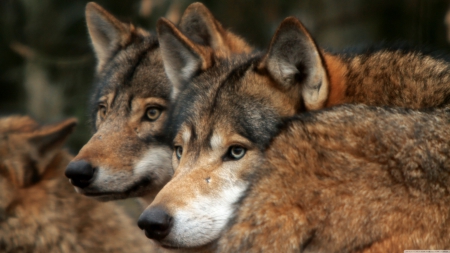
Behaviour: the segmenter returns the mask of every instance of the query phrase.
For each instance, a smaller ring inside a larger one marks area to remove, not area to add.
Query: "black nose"
[[[148,238],[156,240],[161,240],[167,236],[170,232],[173,225],[173,218],[162,208],[157,206],[146,210],[142,213],[138,221],[138,226],[143,230],[145,230],[145,234]]]
[[[95,171],[91,164],[84,160],[77,160],[79,161],[70,162],[66,168],[65,172],[66,178],[67,176],[71,180],[72,184],[78,187],[83,188],[87,187],[91,182],[92,179],[94,175],[94,171]]]

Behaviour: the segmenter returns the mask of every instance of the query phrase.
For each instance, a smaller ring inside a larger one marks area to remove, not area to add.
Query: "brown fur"
[[[361,103],[380,106],[381,105],[400,106],[417,109],[422,108],[440,107],[445,106],[450,102],[450,64],[444,60],[417,52],[382,50],[378,52],[363,54],[350,57],[343,55],[337,55],[331,56],[325,53],[325,59],[331,79],[330,86],[330,95],[327,106],[334,105],[338,103]],[[335,65],[339,66],[337,69]]]
[[[93,129],[94,133],[91,139],[83,147],[73,161],[85,160],[96,170],[92,183],[83,189],[77,188],[80,193],[102,200],[121,199],[131,197],[145,197],[149,202],[173,174],[170,162],[171,150],[165,142],[165,125],[170,101],[171,87],[165,73],[158,41],[156,36],[132,25],[121,22],[97,4],[89,3],[86,7],[86,18],[93,47],[98,59],[96,88],[91,103]],[[202,43],[202,48],[209,53],[226,57],[234,54],[247,52],[251,49],[243,40],[223,29],[221,25],[202,3],[194,3],[187,8],[180,22],[182,29],[186,29],[186,35]],[[156,107],[161,113],[158,119],[151,121],[146,117],[147,109]],[[152,166],[144,163],[153,162]]]
[[[238,204],[236,216],[219,242],[219,252],[402,252],[408,249],[448,249],[450,245],[450,158],[450,114],[444,111],[422,112],[348,105],[321,112],[302,115],[289,122],[265,153],[265,163],[261,166],[254,166],[244,173],[251,182],[250,189]]]
[[[347,81],[345,75],[348,71],[347,66],[340,61],[339,57],[324,53],[323,53],[329,75],[330,81],[330,87],[329,96],[326,103],[325,107],[329,107],[340,104],[344,103],[346,95],[346,91]]]
[[[64,169],[72,158],[66,151],[61,150],[61,146],[74,128],[76,121],[71,119],[55,125],[47,126],[40,126],[30,118],[14,116],[0,119],[0,252],[34,252],[38,253],[59,252],[157,252],[158,248],[146,239],[131,220],[120,207],[112,203],[101,203],[75,193],[72,187],[63,174]]]

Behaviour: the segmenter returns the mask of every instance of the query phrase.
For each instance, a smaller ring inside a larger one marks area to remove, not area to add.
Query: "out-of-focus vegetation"
[[[1,0],[0,5],[0,115],[15,113],[30,114],[40,121],[50,122],[70,116],[77,116],[80,121],[80,127],[69,143],[75,153],[88,139],[90,135],[86,109],[92,87],[95,60],[90,45],[84,18],[84,7],[88,1],[80,0],[63,1],[59,0]],[[322,47],[338,50],[352,45],[369,44],[384,42],[408,41],[414,44],[431,46],[444,52],[448,50],[444,20],[448,5],[448,0],[379,0],[375,1],[359,0],[280,0],[276,1],[262,0],[205,0],[204,3],[224,25],[242,36],[258,48],[265,49],[278,24],[286,17],[292,15],[299,17],[309,29]],[[184,0],[132,0],[124,1],[102,0],[97,2],[122,20],[132,22],[153,32],[158,17],[165,16],[176,22],[186,7],[193,1]]]

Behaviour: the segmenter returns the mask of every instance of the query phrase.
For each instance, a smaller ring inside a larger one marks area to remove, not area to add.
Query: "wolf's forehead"
[[[251,69],[253,63],[242,64],[223,73],[220,82],[212,83],[207,87],[204,86],[192,93],[192,101],[185,101],[183,109],[179,115],[184,115],[182,121],[189,121],[195,137],[203,140],[204,144],[209,143],[211,138],[216,130],[220,130],[229,134],[237,134],[249,140],[262,149],[266,146],[272,138],[277,132],[277,127],[280,121],[280,117],[275,108],[262,97],[256,96],[245,91],[245,73]]]
[[[204,145],[213,146],[217,146],[224,141],[219,139],[224,136],[239,135],[250,141],[255,145],[261,149],[265,148],[278,131],[278,125],[281,119],[273,108],[262,103],[255,98],[236,94],[233,97],[225,96],[217,98],[216,103],[212,104],[206,104],[197,110],[187,118],[186,130],[181,132],[183,139],[195,139]]]
[[[164,71],[158,43],[156,40],[144,41],[138,44],[134,43],[123,49],[117,51],[115,55],[109,60],[104,69],[99,75],[97,79],[98,97],[104,96],[115,91],[126,91],[140,97],[147,97],[151,96],[156,97],[168,98],[170,94],[170,86]]]
[[[195,108],[195,111],[202,111],[202,115],[206,111],[212,111],[223,104],[226,104],[224,109],[229,108],[228,104],[233,105],[240,101],[233,99],[242,95],[241,89],[243,78],[248,70],[254,65],[252,59],[241,58],[237,57],[236,59],[225,59],[221,61],[214,67],[204,73],[192,81],[191,88],[187,90],[186,94],[192,98],[190,105]]]

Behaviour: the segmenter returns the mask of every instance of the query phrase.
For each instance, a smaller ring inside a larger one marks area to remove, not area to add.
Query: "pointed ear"
[[[245,41],[234,34],[224,29],[220,23],[215,18],[206,6],[201,3],[197,2],[188,6],[182,17],[179,25],[180,29],[184,34],[195,42],[202,45],[209,46],[214,50],[221,50],[227,53],[249,53],[253,50]]]
[[[130,26],[121,22],[99,5],[93,2],[89,2],[86,6],[85,12],[88,30],[98,62],[97,67],[97,71],[101,70],[113,51],[115,46],[123,44],[131,34],[130,30]]]
[[[195,74],[208,68],[212,65],[212,53],[211,49],[204,47],[193,42],[178,30],[173,23],[164,18],[159,18],[157,25],[158,38],[160,45],[161,53],[166,73],[173,86],[172,93],[172,98],[176,97],[178,93],[183,87]]]
[[[327,71],[325,67],[319,50],[309,33],[299,20],[293,17],[287,17],[281,24],[273,37],[268,51],[262,60],[258,68],[265,68],[272,77],[278,83],[284,88],[289,88],[295,85],[301,85],[302,95],[307,109],[311,110],[323,108],[328,96],[329,90],[329,85]]]
[[[28,140],[31,145],[36,149],[36,153],[39,157],[38,162],[39,160],[38,168],[41,170],[45,169],[64,144],[67,139],[74,129],[77,124],[77,120],[73,117],[62,122],[52,125],[42,127],[38,130],[33,132],[28,135]],[[41,173],[44,171],[40,171]]]

